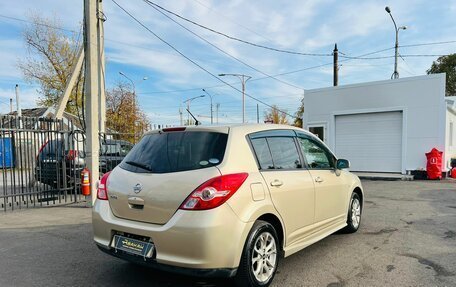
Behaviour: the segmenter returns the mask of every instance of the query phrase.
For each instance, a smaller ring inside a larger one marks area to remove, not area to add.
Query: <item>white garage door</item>
[[[402,142],[402,112],[384,112],[380,113],[372,113],[345,115],[336,116],[336,129],[335,149],[337,157],[347,159],[351,162],[351,171],[382,172],[401,172]]]

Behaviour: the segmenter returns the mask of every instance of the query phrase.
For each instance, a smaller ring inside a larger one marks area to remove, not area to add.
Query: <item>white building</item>
[[[445,97],[445,74],[435,74],[415,77],[358,84],[310,90],[305,90],[304,103],[305,107],[304,120],[304,127],[317,134],[329,145],[339,158],[350,159],[352,171],[369,172],[382,172],[407,174],[412,171],[426,169],[426,160],[425,153],[430,151],[434,147],[444,152],[443,170],[448,171],[450,159],[456,156],[456,141],[454,129],[456,122],[456,97]]]

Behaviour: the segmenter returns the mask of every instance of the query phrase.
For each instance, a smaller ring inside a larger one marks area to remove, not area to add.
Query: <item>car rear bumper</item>
[[[96,244],[99,249],[103,252],[121,259],[148,267],[163,271],[181,274],[189,276],[202,277],[208,277],[216,278],[227,277],[231,277],[236,276],[237,268],[220,268],[208,269],[186,268],[163,264],[158,263],[155,259],[144,259],[138,256],[132,256],[122,251],[116,251],[111,248],[106,248],[104,245]]]
[[[190,211],[178,210],[170,220],[164,225],[153,224],[119,218],[112,214],[108,201],[97,200],[94,206],[92,215],[95,242],[104,251],[112,255],[154,267],[163,270],[201,276],[233,276],[238,266],[245,241],[253,223],[241,221],[227,204],[221,206],[215,209],[203,211]],[[122,232],[146,237],[150,237],[155,247],[155,253],[154,257],[145,261],[142,257],[115,251],[110,245],[114,234]]]

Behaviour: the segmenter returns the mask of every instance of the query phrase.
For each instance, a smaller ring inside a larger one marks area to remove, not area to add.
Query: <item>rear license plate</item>
[[[114,235],[113,240],[111,246],[116,250],[121,250],[131,254],[140,256],[144,258],[150,258],[153,256],[154,248],[154,244],[152,243],[134,239],[119,235]]]

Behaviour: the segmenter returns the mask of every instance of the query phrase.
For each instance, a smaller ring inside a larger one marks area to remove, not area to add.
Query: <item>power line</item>
[[[395,57],[393,54],[392,56],[388,56],[370,57],[358,57],[344,56],[340,56],[349,59],[369,60],[386,59]],[[447,56],[450,54],[405,54],[401,56],[404,57],[438,57]]]
[[[192,91],[204,89],[208,89],[224,87],[227,85],[215,85],[213,86],[206,87],[200,88],[195,88],[176,90],[172,90],[160,92],[148,92],[138,93],[141,94],[151,94],[170,93],[174,93]],[[292,74],[301,72],[318,68],[326,66],[333,65],[333,62],[329,62],[327,63],[321,64],[290,71],[277,74],[273,75],[274,77]],[[363,54],[357,57],[363,57],[383,52],[389,50],[394,49],[394,47],[392,48],[388,48],[375,51],[364,54]],[[250,82],[257,81],[269,78],[267,77],[261,77],[257,78],[254,78],[250,80]],[[346,59],[339,62],[343,63],[341,62],[346,62],[351,60],[353,59]],[[357,58],[355,57],[352,58],[355,59]]]
[[[267,46],[255,43],[232,36],[226,34],[213,29],[198,23],[194,21],[184,17],[161,6],[153,2],[148,0],[143,0],[158,8],[183,20],[201,28],[235,41],[236,41],[253,46],[273,51],[290,54],[306,56],[314,56],[323,57],[332,56],[332,54],[326,53],[309,53],[294,51],[286,50]]]
[[[198,0],[193,0],[196,2],[207,9],[212,11],[218,15],[237,25],[254,34],[268,41],[272,41],[263,35],[260,34],[253,30],[248,27],[236,22],[224,15],[220,13],[219,13],[212,8],[207,6],[200,1]]]
[[[421,43],[415,44],[401,45],[398,47],[410,47],[425,46],[434,45],[449,44],[456,43],[456,40],[450,40],[448,41],[433,42],[427,43]]]
[[[189,29],[161,11],[157,8],[151,4],[150,5],[151,2],[147,0],[143,0],[145,2],[158,12],[172,21],[187,31],[213,47],[219,51],[233,59],[254,70],[262,74],[283,84],[302,90],[304,88],[287,82],[277,78],[262,71],[254,67],[240,59],[230,54],[217,46],[196,33]]]
[[[407,72],[413,76],[417,74],[413,71],[413,70],[408,64],[407,62],[401,54],[399,54],[399,58],[400,57],[407,68],[408,69],[403,69]]]
[[[179,50],[158,35],[149,28],[138,19],[129,12],[114,0],[112,0],[117,6],[136,22],[144,28],[158,39],[175,51],[190,62],[214,78],[223,83],[229,86],[238,92],[242,93],[242,91],[217,76],[184,54]],[[246,96],[268,107],[273,108],[273,106],[268,104],[265,102],[246,93],[245,94]],[[293,118],[297,118],[295,116],[287,113],[276,108],[279,111]]]
[[[55,26],[43,23],[38,23],[27,20],[9,16],[3,15],[0,14],[0,17],[8,19],[22,22],[30,24],[32,24],[49,28],[51,28],[68,32],[77,33],[79,33],[75,30],[73,30]]]
[[[404,57],[410,57],[408,58],[413,57],[439,57],[448,56],[451,54],[405,54],[401,56]]]

